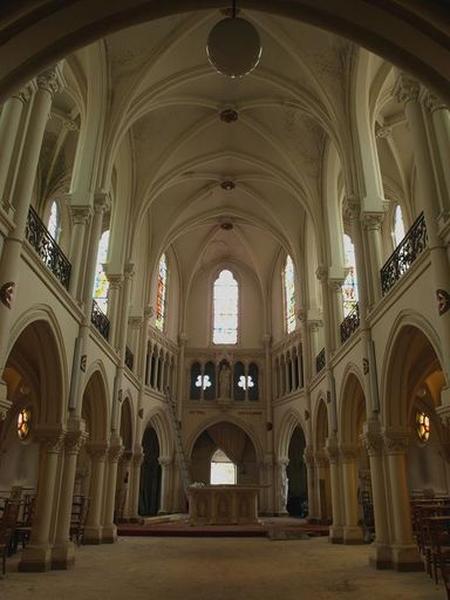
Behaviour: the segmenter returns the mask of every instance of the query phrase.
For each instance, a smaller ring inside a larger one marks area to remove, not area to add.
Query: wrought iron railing
[[[318,354],[316,357],[316,374],[323,370],[326,364],[326,360],[325,349],[324,347]]]
[[[67,290],[69,285],[71,270],[71,264],[45,226],[34,209],[30,206],[26,225],[25,236],[27,240],[35,250],[44,264],[50,270]]]
[[[358,329],[360,322],[359,304],[357,302],[351,312],[347,315],[340,325],[340,333],[341,343],[343,343]]]
[[[382,294],[386,295],[399,279],[408,271],[412,264],[423,251],[427,247],[428,239],[425,221],[423,212],[421,213],[398,246],[382,268],[381,271],[381,278]]]
[[[134,362],[134,355],[128,346],[126,346],[125,353],[125,364],[131,371],[133,370]]]
[[[94,299],[92,302],[91,321],[94,326],[100,333],[104,338],[108,340],[109,336],[110,328],[110,322],[106,315],[103,312]]]

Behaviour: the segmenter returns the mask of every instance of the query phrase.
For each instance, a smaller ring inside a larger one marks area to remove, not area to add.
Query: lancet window
[[[293,262],[291,257],[288,254],[283,271],[284,294],[285,306],[285,318],[286,330],[288,334],[294,332],[296,325],[296,316],[295,287],[295,271]]]
[[[356,264],[354,247],[351,239],[349,235],[345,234],[343,237],[344,245],[345,265],[348,270],[347,275],[342,286],[343,308],[345,318],[354,308],[358,300]]]
[[[93,297],[102,311],[106,314],[107,310],[108,300],[109,283],[103,266],[107,260],[109,241],[110,231],[106,229],[101,236],[98,248],[96,266]]]
[[[220,273],[214,283],[213,294],[213,343],[218,344],[236,344],[238,337],[238,308],[239,292],[238,283],[230,270],[224,269]]]
[[[167,287],[168,269],[166,255],[162,254],[159,262],[158,271],[156,304],[156,316],[155,325],[161,332],[164,329],[166,312],[167,296]]]

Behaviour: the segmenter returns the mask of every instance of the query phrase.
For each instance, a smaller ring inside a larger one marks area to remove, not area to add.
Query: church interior
[[[0,597],[5,598],[149,598],[273,598],[450,598],[450,10],[441,3],[356,1],[353,13],[339,1],[190,2],[142,0],[41,2],[6,2],[0,12],[0,438]]]

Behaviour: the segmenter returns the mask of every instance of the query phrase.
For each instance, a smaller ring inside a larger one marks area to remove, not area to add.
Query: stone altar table
[[[208,485],[200,487],[190,487],[187,493],[189,501],[189,520],[192,525],[225,525],[258,523],[258,498],[259,486],[221,485]]]

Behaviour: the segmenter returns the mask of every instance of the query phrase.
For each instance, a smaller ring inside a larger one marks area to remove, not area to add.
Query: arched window
[[[218,344],[237,344],[238,322],[238,297],[239,295],[238,284],[230,270],[224,269],[220,273],[214,283],[213,298],[213,312],[214,316],[213,335],[213,343]]]
[[[286,330],[288,334],[293,332],[296,327],[296,322],[295,289],[295,274],[294,265],[290,255],[288,255],[285,264],[283,272],[285,305],[285,316]]]
[[[157,328],[163,331],[165,322],[167,293],[167,278],[168,274],[167,261],[165,254],[162,254],[159,262],[157,287],[156,308],[156,317],[155,324]]]
[[[49,218],[47,228],[50,234],[58,244],[60,236],[61,228],[61,221],[60,208],[57,201],[53,201],[51,205]]]
[[[210,485],[235,485],[237,482],[237,467],[221,449],[217,449],[211,458]]]
[[[348,273],[342,286],[343,306],[344,316],[347,316],[354,308],[358,300],[356,265],[354,247],[351,238],[346,234],[344,234],[343,239],[344,243],[345,265],[348,270]]]
[[[405,229],[402,211],[400,205],[397,204],[395,208],[394,214],[393,229],[392,233],[393,235],[395,247],[398,246],[405,236]]]
[[[103,265],[107,260],[110,233],[107,229],[101,236],[98,248],[96,266],[96,271],[94,284],[93,297],[102,311],[106,314],[107,310],[109,284]]]

